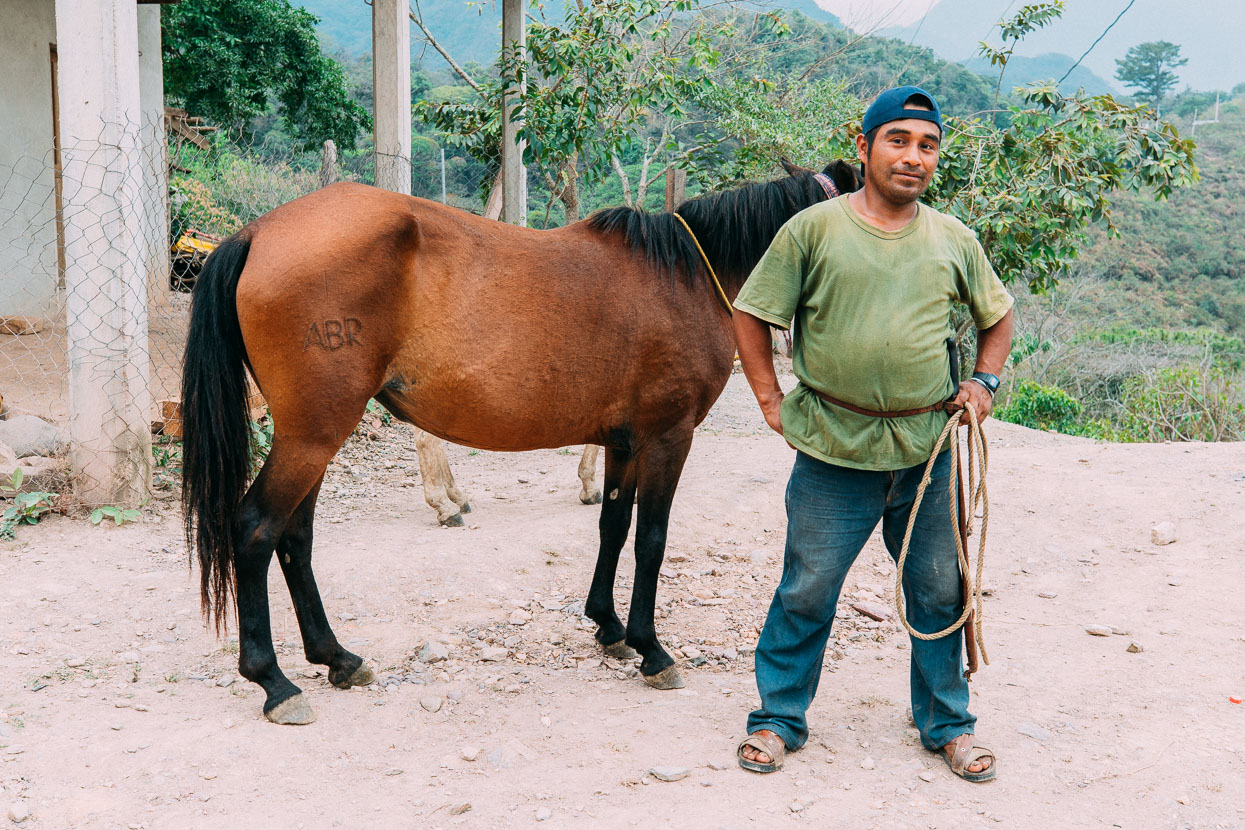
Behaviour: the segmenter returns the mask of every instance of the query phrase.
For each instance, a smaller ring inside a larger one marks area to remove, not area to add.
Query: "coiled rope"
[[[939,639],[957,632],[975,611],[973,624],[976,646],[984,663],[988,666],[989,662],[982,634],[983,606],[981,589],[989,512],[986,478],[988,467],[988,449],[973,406],[967,403],[963,409],[952,414],[943,430],[927,463],[912,506],[897,566],[895,597],[895,606],[902,624],[914,638],[929,641]],[[950,444],[952,472],[949,476],[950,509],[961,572],[970,585],[963,612],[956,622],[939,632],[930,634],[917,631],[908,620],[903,600],[903,574],[916,518],[927,487],[930,483],[933,466],[949,434],[953,439]],[[966,512],[965,531],[961,535],[957,512],[958,493],[960,474],[960,445],[957,429],[966,413],[969,427],[967,443],[968,457],[968,499],[963,508]],[[973,532],[973,521],[979,505],[982,510],[975,574],[970,568],[965,542]]]

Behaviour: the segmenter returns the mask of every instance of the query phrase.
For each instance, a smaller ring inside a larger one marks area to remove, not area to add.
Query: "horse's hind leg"
[[[304,724],[314,721],[314,714],[301,695],[301,690],[284,675],[278,665],[272,641],[267,582],[268,568],[275,548],[295,510],[320,478],[332,454],[300,453],[289,451],[278,436],[262,470],[242,499],[235,528],[235,555],[236,595],[239,629],[239,674],[263,687],[266,695],[264,713],[273,723]]]
[[[671,503],[691,444],[691,428],[674,430],[654,440],[639,452],[636,460],[639,488],[637,527],[635,543],[636,570],[627,626],[626,643],[638,651],[643,658],[641,673],[646,682],[658,689],[681,689],[684,684],[671,656],[663,649],[656,635],[654,618],[656,594],[659,572],[664,556]]]
[[[585,445],[578,469],[578,476],[581,481],[581,492],[579,496],[581,502],[586,505],[599,504],[602,500],[602,493],[595,485],[595,471],[600,448],[595,444]]]
[[[336,687],[346,689],[352,686],[365,686],[375,681],[375,675],[360,657],[342,648],[335,636],[328,621],[312,569],[312,549],[314,512],[319,490],[323,480],[322,475],[291,517],[276,546],[277,557],[288,587],[301,632],[306,657],[309,662],[327,666],[329,680]]]
[[[619,555],[625,543],[630,527],[636,487],[635,463],[629,450],[607,449],[604,481],[608,496],[603,502],[599,524],[600,532],[600,548],[593,578],[585,607],[585,614],[599,625],[596,638],[603,646],[607,655],[619,659],[633,658],[637,655],[624,641],[626,632],[615,610],[613,591]]]
[[[459,527],[465,524],[461,514],[471,512],[471,507],[467,498],[457,487],[447,460],[443,443],[440,439],[425,432],[416,427],[414,431],[422,485],[426,502],[437,512],[439,524],[449,527]]]

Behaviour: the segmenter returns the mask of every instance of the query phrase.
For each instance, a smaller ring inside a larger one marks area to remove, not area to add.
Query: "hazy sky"
[[[839,17],[844,24],[858,31],[867,31],[877,28],[906,25],[919,19],[928,9],[937,4],[938,0],[815,0],[818,5]]]

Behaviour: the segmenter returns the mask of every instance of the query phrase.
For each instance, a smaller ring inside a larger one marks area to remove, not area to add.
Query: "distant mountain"
[[[1240,48],[1240,32],[1245,29],[1245,4],[1238,0],[1199,0],[1177,4],[1167,0],[1138,0],[1090,53],[1083,64],[1120,93],[1114,78],[1116,58],[1122,58],[1130,47],[1146,41],[1164,40],[1180,45],[1189,64],[1178,70],[1181,88],[1229,90],[1245,80],[1245,50]],[[925,45],[947,59],[961,61],[975,57],[979,40],[998,44],[997,21],[1014,14],[1020,3],[1011,0],[938,0],[922,21],[880,33]],[[1053,52],[1079,56],[1100,36],[1127,5],[1129,0],[1068,0],[1061,20],[1021,41],[1017,54],[1031,58]]]
[[[468,3],[464,0],[419,0],[425,23],[439,42],[460,65],[470,61],[485,65],[493,63],[500,45],[501,4],[499,0]],[[329,49],[339,48],[352,55],[366,54],[371,51],[371,8],[361,0],[294,0],[294,4],[300,6],[320,18],[319,30]],[[839,19],[810,0],[780,0],[780,2],[757,2],[756,9],[787,9],[800,11],[813,20],[838,26]],[[422,34],[413,26],[412,37],[413,60],[421,60],[430,68],[444,69],[445,64],[435,50],[423,42]],[[560,19],[564,7],[561,0],[552,0],[545,5],[544,14],[548,19]]]
[[[1073,58],[1063,54],[1049,53],[1033,57],[1015,55],[1009,60],[1003,79],[1004,93],[1015,87],[1038,81],[1059,80],[1075,62]],[[1081,89],[1092,95],[1115,93],[1114,87],[1083,65],[1077,67],[1060,86],[1060,91],[1066,94],[1072,94]],[[988,77],[993,82],[998,76],[998,67],[992,67],[987,59],[978,57],[962,61],[961,64],[974,73]]]

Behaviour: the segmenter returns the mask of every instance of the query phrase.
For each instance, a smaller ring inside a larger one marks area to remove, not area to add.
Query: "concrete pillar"
[[[146,4],[138,6],[139,85],[141,116],[140,126],[143,170],[142,236],[150,317],[168,316],[170,305],[169,274],[170,270],[167,142],[163,120],[164,106],[160,17],[161,5]]]
[[[56,0],[66,259],[65,282],[71,454],[77,497],[87,504],[135,506],[148,496],[151,469],[147,297],[140,215],[135,207],[144,201],[136,3],[132,0]]]
[[[407,194],[411,194],[411,165],[410,38],[409,5],[407,0],[372,0],[374,90],[375,185],[379,187]]]
[[[503,111],[502,163],[503,193],[502,221],[525,226],[527,214],[527,195],[526,172],[522,161],[523,145],[516,137],[522,122],[511,118],[511,110],[518,102],[515,88],[508,88],[504,97]],[[525,60],[525,0],[503,0],[502,37],[502,56],[512,56],[521,61]]]

